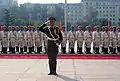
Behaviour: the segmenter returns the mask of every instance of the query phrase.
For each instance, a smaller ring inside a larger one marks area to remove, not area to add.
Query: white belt
[[[48,40],[50,40],[55,41],[59,39],[56,39],[48,38]]]

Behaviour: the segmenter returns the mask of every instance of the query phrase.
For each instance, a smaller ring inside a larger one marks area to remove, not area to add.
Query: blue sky
[[[20,4],[28,2],[33,3],[64,3],[66,1],[64,0],[18,0],[19,5]],[[68,3],[78,3],[82,0],[67,0]]]

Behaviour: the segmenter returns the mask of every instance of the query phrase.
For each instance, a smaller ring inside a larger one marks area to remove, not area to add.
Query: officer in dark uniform
[[[55,21],[57,20],[53,17],[50,17],[47,22],[41,25],[39,29],[39,30],[47,35],[48,39],[47,49],[47,53],[49,61],[49,65],[50,73],[47,75],[57,75],[56,70],[57,60],[56,62],[58,51],[58,47],[62,41],[63,39],[62,34],[58,27],[55,26]],[[49,21],[50,26],[47,26],[47,24]]]

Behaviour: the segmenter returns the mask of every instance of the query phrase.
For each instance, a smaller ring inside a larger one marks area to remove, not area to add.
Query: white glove
[[[47,24],[50,22],[50,21],[49,20],[44,23]]]

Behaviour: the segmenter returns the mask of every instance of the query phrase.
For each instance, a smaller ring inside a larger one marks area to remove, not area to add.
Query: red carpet
[[[77,55],[71,54],[65,54],[67,55],[63,54],[65,55],[58,55],[58,59],[115,59],[120,60],[120,55],[81,55],[75,54]],[[18,54],[20,55],[16,54],[11,54],[7,55],[0,55],[0,59],[47,59],[48,58],[47,55],[46,55],[40,54],[42,55],[38,54],[25,54],[27,55],[23,54]]]

